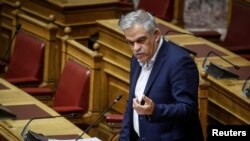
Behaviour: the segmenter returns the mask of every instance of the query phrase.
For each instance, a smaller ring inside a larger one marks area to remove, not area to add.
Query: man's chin
[[[142,59],[137,59],[142,63],[146,63],[146,61]]]
[[[135,57],[139,60],[139,61],[143,63],[146,62],[147,62],[145,58],[145,57],[139,55]]]

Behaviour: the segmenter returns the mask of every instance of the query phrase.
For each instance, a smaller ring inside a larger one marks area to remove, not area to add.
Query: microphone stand
[[[25,135],[26,132],[30,123],[34,120],[39,119],[44,119],[51,118],[62,117],[64,116],[48,116],[44,117],[35,117],[30,119],[25,125],[21,133],[21,135],[23,138],[24,140],[26,138]]]
[[[99,121],[108,110],[122,98],[122,95],[119,95],[108,108],[105,109],[100,115],[92,124],[88,126],[89,127],[84,130],[84,132],[75,140],[77,141],[86,133]]]
[[[242,88],[242,92],[249,98],[250,98],[250,87],[248,83],[250,78],[250,76],[248,76],[248,77],[245,81]]]
[[[17,24],[16,26],[16,30],[12,38],[11,39],[10,43],[6,51],[1,60],[4,62],[2,63],[8,62],[8,58],[6,59],[8,53],[12,45],[14,39],[17,34],[21,28],[21,24]]]
[[[240,69],[240,67],[230,62],[218,54],[213,51],[210,51],[206,56],[203,62],[202,67],[204,71],[212,75],[216,78],[238,78],[239,76],[229,71],[224,68],[213,63],[211,63],[208,65],[210,66],[206,65],[207,64],[208,56],[211,54],[213,54],[217,56],[221,59],[226,62],[232,66],[236,69]]]
[[[240,67],[230,62],[223,57],[213,51],[210,51],[206,56],[204,60],[202,65],[203,69],[205,68],[205,64],[207,61],[208,57],[210,54],[214,54],[226,62],[231,65],[236,69],[240,69]]]

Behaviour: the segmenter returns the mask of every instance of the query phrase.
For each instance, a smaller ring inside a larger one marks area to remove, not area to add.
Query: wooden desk
[[[191,36],[187,41],[186,35],[178,36],[174,35],[166,37],[170,40],[182,46],[202,44],[207,45],[213,49],[224,54],[223,57],[234,64],[238,65],[241,69],[237,72],[240,76],[245,75],[238,80],[234,79],[217,79],[209,75],[207,79],[211,85],[209,89],[208,100],[208,115],[213,118],[219,122],[223,124],[250,124],[250,99],[245,96],[244,95],[241,90],[245,80],[250,74],[250,63],[249,61],[223,48],[204,39]],[[220,58],[216,56],[209,56],[209,61],[221,66],[226,67],[232,67],[232,66]],[[200,73],[204,70],[201,67],[204,60],[204,56],[200,57],[194,58],[198,65]],[[244,69],[249,71],[243,72]]]
[[[211,76],[208,76],[207,80],[211,83],[211,86],[209,90],[208,99],[208,115],[212,118],[223,124],[250,124],[250,99],[245,96],[242,91],[242,87],[244,83],[245,80],[240,79],[240,80],[231,79],[227,79],[219,80]],[[241,68],[247,67],[248,69],[248,76],[250,71],[249,65],[250,67],[250,62],[240,57],[233,56],[231,57],[226,57],[229,61],[237,63]],[[225,67],[231,67],[231,66],[227,64],[220,59],[216,58],[212,59],[211,58],[211,62],[216,62],[216,64],[219,64]]]
[[[33,120],[29,125],[28,129],[38,133],[41,133],[47,136],[58,137],[63,137],[67,138],[70,137],[75,138],[80,135],[83,131],[77,127],[65,118],[63,117],[56,117],[58,118],[39,119]],[[0,92],[0,103],[6,107],[10,106],[21,105],[33,104],[37,106],[44,111],[45,111],[52,116],[59,116],[59,114],[54,111],[50,108],[48,107],[44,104],[17,88],[6,81],[0,78],[0,84],[5,86],[8,88],[6,89],[1,89]],[[4,138],[8,138],[5,140],[11,140],[11,141],[15,140],[20,141],[22,140],[20,135],[25,125],[29,120],[30,119],[14,120],[7,119],[5,120],[1,120],[0,122],[1,124],[0,133]],[[89,138],[88,134],[84,134],[83,137],[85,138]],[[22,111],[25,112],[29,112],[27,111]]]
[[[27,0],[18,0],[20,4],[18,8],[26,15],[41,21],[48,21],[48,16],[52,14],[55,19],[55,23],[59,26],[59,36],[63,36],[65,27],[72,27],[72,34],[71,32],[72,37],[81,38],[88,36],[96,32],[95,26],[96,26],[95,20],[101,19],[118,18],[120,14],[119,11],[120,1],[118,0],[60,0],[31,0],[33,1]],[[10,11],[15,9],[17,0],[2,0],[4,1],[7,10],[7,7]],[[8,15],[5,16],[12,16],[7,11],[3,11]]]

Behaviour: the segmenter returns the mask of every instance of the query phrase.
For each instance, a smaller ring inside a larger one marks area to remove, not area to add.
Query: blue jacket
[[[141,67],[134,55],[131,60],[130,87],[130,92],[122,125],[119,141],[134,141],[138,140],[151,141],[202,141],[203,139],[202,131],[198,113],[198,97],[199,75],[196,64],[185,50],[178,46],[170,42],[164,40],[156,58],[153,68],[145,88],[144,94],[154,101],[155,105],[154,110],[151,116],[141,115],[139,117],[139,121],[140,137],[138,137],[133,128],[133,115],[132,100],[135,96],[135,86],[141,70]]]

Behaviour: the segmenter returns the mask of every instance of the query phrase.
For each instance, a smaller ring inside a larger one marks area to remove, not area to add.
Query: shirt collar
[[[157,55],[163,42],[163,40],[161,36],[159,44],[156,51],[155,52],[153,56],[150,60],[151,61],[149,61],[145,63],[143,63],[138,60],[139,63],[141,67],[145,68],[146,69],[151,69],[155,61]]]

